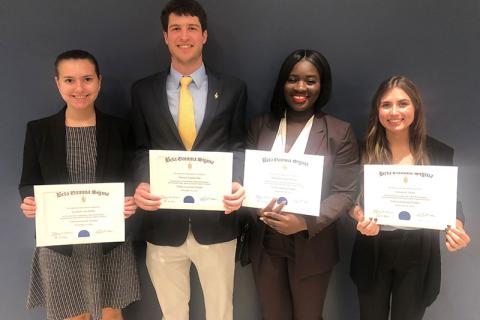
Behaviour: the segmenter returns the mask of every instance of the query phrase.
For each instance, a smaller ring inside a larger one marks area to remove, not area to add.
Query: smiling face
[[[292,69],[284,85],[284,94],[286,102],[291,109],[295,111],[305,111],[313,108],[321,90],[320,75],[316,67],[310,62],[306,60],[300,60]]]
[[[195,16],[183,15],[178,15],[171,13],[168,20],[168,27],[166,32],[164,32],[164,39],[170,52],[174,68],[181,72],[185,69],[192,72],[202,65],[202,49],[207,40],[207,31],[202,29],[199,18]]]
[[[96,74],[94,65],[89,59],[67,59],[59,62],[57,69],[56,83],[61,96],[66,103],[68,108],[81,109],[85,109],[92,108],[100,90],[101,81],[101,77]]]
[[[405,91],[397,87],[395,87],[386,92],[380,100],[378,107],[378,114],[380,123],[386,129],[387,134],[408,133],[409,127],[413,123],[415,114],[415,108],[410,98]]]

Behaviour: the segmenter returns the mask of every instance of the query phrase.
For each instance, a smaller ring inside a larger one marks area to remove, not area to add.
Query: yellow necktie
[[[194,117],[193,100],[192,96],[188,88],[189,84],[193,81],[191,77],[182,77],[180,81],[181,88],[180,89],[179,107],[178,114],[178,128],[181,139],[186,149],[189,151],[192,149],[193,144],[196,137],[195,119]]]

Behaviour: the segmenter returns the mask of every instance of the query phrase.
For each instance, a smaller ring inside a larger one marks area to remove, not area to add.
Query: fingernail
[[[447,225],[447,228],[450,229],[451,227],[451,225]]]

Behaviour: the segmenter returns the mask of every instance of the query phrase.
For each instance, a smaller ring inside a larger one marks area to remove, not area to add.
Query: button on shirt
[[[193,100],[196,132],[198,133],[204,118],[206,107],[208,88],[208,79],[204,65],[203,65],[193,73],[189,75],[183,75],[176,70],[171,66],[169,75],[167,76],[166,85],[166,90],[169,107],[170,112],[177,127],[178,127],[178,109],[180,89],[180,79],[184,76],[188,76],[192,77],[192,82],[189,86],[189,90],[192,96]]]

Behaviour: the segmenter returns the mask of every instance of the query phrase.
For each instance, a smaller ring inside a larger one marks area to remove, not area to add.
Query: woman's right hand
[[[24,198],[22,203],[21,203],[20,207],[25,217],[30,218],[35,218],[36,209],[36,205],[35,198],[30,196]]]
[[[260,220],[275,230],[279,233],[286,235],[290,235],[307,229],[307,224],[305,218],[301,215],[288,212],[283,212],[282,210],[285,205],[285,202],[281,202],[281,203],[277,205],[277,199],[273,198],[269,204],[263,209],[259,210]]]
[[[377,236],[380,230],[380,226],[376,223],[377,219],[370,218],[367,220],[365,220],[363,209],[359,204],[356,204],[351,210],[351,215],[357,222],[357,230],[362,234],[368,236]]]

